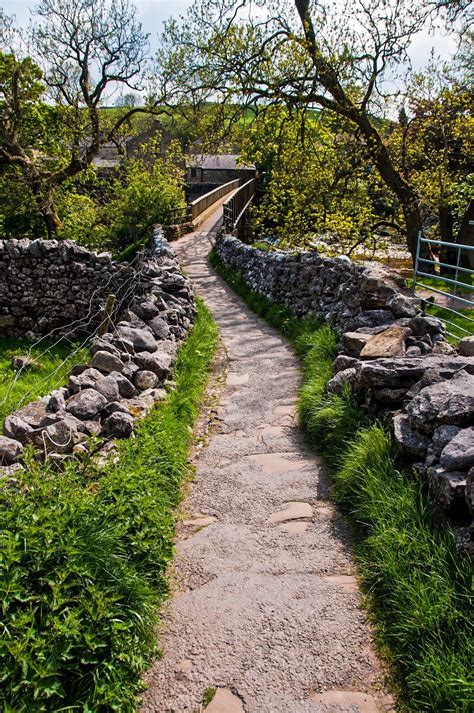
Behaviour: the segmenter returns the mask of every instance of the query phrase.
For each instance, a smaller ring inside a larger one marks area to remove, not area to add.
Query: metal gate
[[[420,231],[418,237],[414,273],[414,288],[427,310],[434,308],[439,318],[445,323],[447,334],[457,340],[465,336],[474,334],[474,289],[473,280],[474,270],[460,265],[462,252],[469,252],[474,251],[474,245],[454,243],[431,239],[424,237]],[[456,254],[455,264],[446,263],[431,259],[420,257],[420,249],[423,244],[430,246],[448,247],[454,250]],[[427,265],[448,268],[452,274],[448,277],[427,272]],[[470,225],[474,226],[474,221],[470,221]]]

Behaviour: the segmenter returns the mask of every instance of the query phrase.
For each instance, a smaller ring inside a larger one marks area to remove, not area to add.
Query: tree
[[[388,142],[390,151],[397,159],[399,167],[403,174],[415,187],[419,196],[421,213],[425,224],[429,225],[434,236],[448,243],[466,242],[462,226],[470,221],[465,215],[472,193],[474,170],[473,154],[474,118],[472,103],[472,83],[465,69],[463,56],[449,65],[444,65],[434,55],[425,70],[414,75],[406,93],[408,111],[390,136]],[[443,245],[440,251],[440,262],[452,264],[456,262],[457,250]]]
[[[122,108],[126,107],[131,108],[138,106],[140,103],[140,97],[136,94],[132,92],[128,92],[121,95],[116,99],[115,104],[116,107]]]
[[[330,3],[296,0],[290,5],[282,0],[257,3],[257,12],[252,12],[253,4],[244,0],[230,0],[224,8],[219,0],[197,0],[182,25],[172,20],[167,26],[160,55],[162,85],[170,103],[184,101],[191,93],[202,100],[220,98],[223,102],[260,107],[261,112],[274,105],[286,106],[289,110],[319,107],[346,120],[388,189],[395,195],[401,206],[408,248],[415,255],[417,235],[423,226],[419,197],[415,187],[399,168],[387,145],[384,124],[380,119],[394,83],[394,74],[407,62],[407,50],[414,34],[423,27],[432,8],[407,0],[357,0],[347,3],[342,10]]]
[[[258,115],[247,129],[242,148],[242,157],[245,162],[253,162],[264,175],[265,192],[254,212],[254,222],[259,234],[278,237],[282,246],[290,247],[311,245],[315,238],[324,236],[328,244],[337,243],[337,249],[349,254],[359,246],[370,241],[372,248],[376,226],[389,224],[388,217],[377,214],[374,198],[376,186],[373,173],[367,163],[367,158],[348,128],[348,122],[339,117],[320,112],[294,112],[290,114],[282,107],[272,107],[262,115]]]
[[[103,144],[114,140],[133,115],[139,112],[157,112],[156,103],[143,107],[128,107],[112,113],[100,107],[120,86],[133,90],[142,90],[142,74],[147,60],[148,40],[135,16],[135,8],[125,0],[42,0],[37,11],[39,18],[30,37],[36,61],[10,50],[0,53],[0,169],[20,171],[33,194],[50,236],[56,232],[60,222],[55,207],[55,193],[59,187],[87,168]]]

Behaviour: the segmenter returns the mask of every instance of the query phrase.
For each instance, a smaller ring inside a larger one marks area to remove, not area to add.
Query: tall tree
[[[423,226],[418,193],[415,187],[401,171],[385,140],[385,125],[380,121],[385,103],[393,91],[395,74],[407,64],[407,51],[413,37],[424,25],[431,9],[427,5],[405,0],[355,0],[343,6],[309,0],[295,0],[292,4],[279,0],[252,2],[248,0],[230,0],[224,5],[218,0],[196,0],[184,23],[168,22],[160,55],[162,84],[170,102],[185,101],[190,92],[204,100],[217,99],[249,106],[260,106],[262,110],[275,104],[284,105],[289,109],[319,107],[346,119],[388,188],[394,193],[401,205],[408,248],[414,257],[417,235]]]
[[[135,18],[135,7],[126,0],[42,0],[37,10],[38,20],[33,27],[30,39],[35,61],[10,49],[0,53],[0,167],[19,170],[34,196],[50,236],[54,234],[59,224],[53,198],[57,188],[87,168],[103,144],[115,139],[127,121],[138,112],[157,111],[155,105],[129,107],[111,112],[102,108],[113,92],[125,88],[136,91],[142,89],[143,75],[148,53],[148,38]]]

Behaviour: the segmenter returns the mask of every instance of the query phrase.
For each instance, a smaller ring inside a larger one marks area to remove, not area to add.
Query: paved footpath
[[[374,652],[369,625],[360,604],[347,526],[328,500],[328,485],[319,459],[306,448],[295,420],[295,405],[300,376],[298,362],[287,342],[265,322],[253,314],[211,269],[205,260],[211,246],[213,216],[198,231],[175,243],[182,262],[217,321],[228,359],[226,383],[221,393],[217,424],[202,451],[195,457],[196,478],[185,504],[185,522],[181,525],[175,561],[176,590],[164,612],[160,643],[163,653],[148,675],[142,713],[202,712],[205,689],[218,688],[207,713],[374,713],[391,709],[388,696],[384,696],[381,671]]]

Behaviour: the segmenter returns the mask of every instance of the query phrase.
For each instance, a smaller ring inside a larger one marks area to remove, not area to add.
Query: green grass
[[[424,308],[428,314],[437,317],[445,323],[446,328],[451,334],[447,335],[448,341],[456,345],[466,335],[466,331],[470,334],[474,334],[474,322],[469,320],[474,320],[474,309],[459,307],[457,304],[455,308],[459,314],[455,314],[449,310],[438,304],[427,305],[425,302]],[[421,277],[419,287],[421,290],[425,285],[429,291],[430,287],[450,293],[452,286],[438,277]],[[458,278],[459,282],[469,285],[474,285],[474,275],[459,273]],[[472,294],[469,289],[463,289],[462,284],[457,288],[462,298]],[[431,293],[432,299],[437,301],[440,296],[435,293]],[[407,286],[412,288],[414,284],[413,279],[407,281]],[[448,303],[448,307],[452,308],[452,305]],[[446,277],[453,279],[450,275]]]
[[[434,305],[425,305],[425,309],[428,314],[437,317],[444,322],[448,333],[447,338],[450,343],[457,344],[459,340],[468,335],[464,330],[470,334],[474,334],[474,322],[469,320],[474,320],[474,309],[460,309],[456,307],[459,314],[454,314],[441,306],[433,304]]]
[[[180,349],[174,375],[177,386],[138,427],[135,438],[119,444],[120,460],[101,470],[91,462],[71,465],[61,473],[31,460],[15,488],[5,489],[0,493],[0,590],[2,606],[0,625],[0,709],[6,713],[47,711],[130,712],[137,710],[137,697],[142,687],[140,678],[156,651],[157,606],[166,596],[168,589],[165,571],[173,552],[174,510],[181,497],[181,484],[189,469],[187,459],[192,433],[217,340],[217,330],[207,310],[199,302],[198,317],[186,343]]]
[[[59,344],[51,342],[42,342],[38,348],[31,348],[31,344],[25,340],[1,337],[0,342],[0,429],[6,416],[15,410],[22,402],[27,403],[47,394],[52,390],[64,384],[72,365],[84,362],[88,357],[87,349],[78,349],[78,345],[63,342]],[[18,373],[11,366],[12,356],[30,354],[35,360],[35,365]]]
[[[337,338],[332,329],[313,320],[296,320],[287,308],[271,305],[266,299],[251,292],[242,277],[223,265],[214,252],[211,259],[213,266],[251,307],[288,337],[303,360],[303,384],[299,397],[300,418],[312,446],[323,455],[333,482],[333,498],[351,518],[356,536],[356,562],[368,600],[380,650],[390,662],[399,696],[399,710],[428,711],[435,713],[467,713],[472,710],[474,691],[472,664],[474,657],[471,590],[472,568],[467,559],[457,554],[452,534],[435,514],[426,497],[422,484],[414,477],[400,469],[391,436],[347,392],[339,395],[325,393],[326,384],[332,373],[331,364],[336,352]]]

